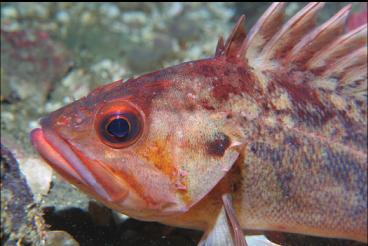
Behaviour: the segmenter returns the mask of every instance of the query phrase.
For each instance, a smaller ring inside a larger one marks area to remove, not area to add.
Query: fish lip
[[[125,207],[124,211],[129,212],[137,218],[145,219],[150,218],[156,218],[157,213],[157,209],[147,210],[142,217],[135,209],[137,206],[133,201],[129,192],[124,187],[118,186],[121,196],[116,198],[109,187],[100,182],[99,178],[94,176],[92,171],[88,169],[83,161],[68,143],[51,128],[42,127],[40,128],[33,129],[30,134],[30,138],[32,143],[43,159],[65,179],[75,185],[83,191],[93,196],[97,199],[103,198],[102,202],[110,206],[119,211],[123,211],[121,206]],[[78,165],[85,167],[83,170],[78,170]],[[168,214],[178,212],[174,209],[173,211],[167,211]]]
[[[66,141],[59,136],[52,128],[44,127],[44,123],[48,123],[48,120],[42,120],[41,122],[42,128],[37,128],[31,131],[30,135],[31,141],[33,145],[42,157],[46,160],[48,164],[66,179],[70,181],[75,185],[79,187],[90,194],[92,190],[87,187],[93,187],[92,193],[94,193],[110,202],[111,198],[108,192],[98,181],[88,169],[83,161],[73,150]]]
[[[75,147],[60,135],[55,127],[54,117],[49,116],[41,119],[41,128],[33,129],[30,134],[30,138],[33,145],[43,159],[59,174],[65,179],[79,188],[86,193],[93,196],[108,206],[120,211],[128,212],[138,218],[139,217],[143,219],[151,218],[156,218],[158,208],[146,208],[144,203],[142,206],[143,200],[136,194],[127,189],[128,185],[112,175],[110,175],[109,171],[101,165],[97,165],[98,161],[84,158],[76,147]],[[168,206],[166,213],[169,214],[178,212],[176,208],[172,208]],[[55,112],[50,116],[56,116]],[[177,204],[173,201],[171,205]],[[141,213],[144,214],[142,218]],[[99,169],[95,168],[102,167]]]

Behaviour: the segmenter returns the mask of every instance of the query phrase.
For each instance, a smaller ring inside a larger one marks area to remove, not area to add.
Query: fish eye
[[[124,148],[129,146],[135,143],[139,138],[142,132],[143,128],[143,113],[138,110],[133,104],[123,101],[109,103],[102,107],[98,112],[96,116],[95,128],[98,136],[103,143],[113,148]]]
[[[131,130],[131,128],[130,121],[123,115],[118,115],[115,117],[113,117],[111,121],[107,124],[106,129],[107,132],[114,137],[118,138],[122,138],[127,137]]]

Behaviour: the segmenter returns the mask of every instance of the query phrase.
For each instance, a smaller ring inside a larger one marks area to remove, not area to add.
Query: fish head
[[[157,217],[185,212],[205,196],[223,177],[238,157],[231,134],[234,128],[225,123],[226,117],[221,113],[216,113],[199,105],[199,101],[206,97],[208,83],[198,75],[192,62],[180,65],[125,81],[118,81],[98,88],[87,96],[64,107],[41,119],[41,127],[32,131],[31,138],[33,144],[44,159],[64,178],[82,190],[114,209],[139,219],[153,220]],[[199,61],[199,63],[207,63],[210,61]]]

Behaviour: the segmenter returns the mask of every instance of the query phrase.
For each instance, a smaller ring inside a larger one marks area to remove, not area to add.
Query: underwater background
[[[1,213],[1,245],[86,245],[91,246],[102,245],[196,245],[201,237],[201,232],[176,228],[151,222],[141,222],[116,213],[88,197],[67,183],[63,181],[48,168],[31,147],[28,134],[32,129],[38,127],[38,120],[43,116],[85,95],[98,86],[121,79],[127,80],[128,78],[183,62],[213,56],[219,35],[227,36],[240,15],[245,14],[248,31],[271,3],[7,3],[1,2]],[[365,245],[360,243],[345,240],[327,239],[282,233],[268,233],[268,237],[285,245]],[[326,20],[348,3],[328,3],[321,12],[320,17],[321,22]],[[305,3],[290,3],[285,11],[288,18],[298,10],[303,7]],[[366,8],[366,3],[353,3],[353,13]]]

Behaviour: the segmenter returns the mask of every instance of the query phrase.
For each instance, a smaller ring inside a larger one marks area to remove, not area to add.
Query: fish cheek
[[[231,168],[238,158],[239,154],[235,149],[230,148],[229,140],[226,138],[219,141],[218,139],[212,140],[207,140],[205,145],[202,146],[202,150],[185,157],[182,168],[188,171],[188,192],[191,198],[191,206],[198,202],[206,195],[221,181]],[[220,145],[213,146],[219,142],[220,142]]]
[[[180,150],[181,162],[179,162],[180,170],[184,170],[187,174],[186,178],[187,182],[187,189],[188,195],[191,199],[188,206],[192,206],[198,202],[214,188],[228,172],[236,161],[239,155],[236,149],[232,147],[232,135],[228,134],[224,126],[220,121],[214,122],[208,117],[204,121],[206,115],[202,115],[202,117],[196,117],[196,124],[193,122],[187,124],[188,127],[184,128],[185,132],[189,133],[187,146],[183,146]],[[192,125],[198,126],[193,129]]]
[[[239,154],[231,145],[233,135],[229,135],[220,121],[213,122],[207,112],[197,112],[174,114],[166,111],[156,111],[149,120],[149,131],[136,144],[131,147],[131,161],[124,164],[124,173],[128,173],[140,184],[141,195],[149,202],[157,202],[156,206],[162,208],[161,213],[183,213],[198,202],[215,187],[218,182],[225,176],[237,159]],[[147,194],[153,194],[158,191],[161,193],[147,198]],[[163,206],[170,203],[176,204],[172,206]],[[129,166],[135,162],[134,166]]]

